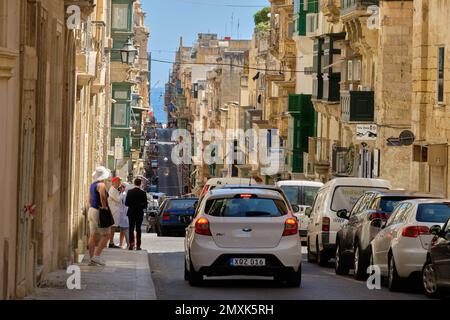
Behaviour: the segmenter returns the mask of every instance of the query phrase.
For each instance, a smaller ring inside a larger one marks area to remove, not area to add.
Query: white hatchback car
[[[301,243],[297,232],[298,222],[279,192],[260,189],[245,188],[241,189],[216,189],[208,192],[198,206],[194,219],[186,230],[185,247],[185,278],[193,286],[201,284],[205,276],[245,275],[250,276],[272,276],[277,280],[287,281],[288,285],[298,287],[301,283]]]
[[[379,266],[382,276],[388,277],[388,281],[389,289],[394,290],[400,289],[402,285],[402,281],[414,274],[420,274],[427,259],[427,251],[434,236],[429,233],[429,228],[436,225],[443,226],[450,216],[450,200],[436,199],[414,199],[400,202],[395,209],[387,222],[381,226],[382,230],[377,235],[371,242],[371,265],[375,265]]]

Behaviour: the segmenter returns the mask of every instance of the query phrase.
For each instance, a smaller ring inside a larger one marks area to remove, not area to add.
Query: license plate
[[[235,266],[235,267],[239,266],[250,267],[256,267],[265,266],[266,264],[266,259],[262,258],[234,258],[230,259],[230,266]]]

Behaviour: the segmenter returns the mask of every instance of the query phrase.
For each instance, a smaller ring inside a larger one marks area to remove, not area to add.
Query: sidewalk
[[[64,270],[58,271],[48,274],[39,288],[35,289],[34,293],[26,298],[28,300],[156,300],[156,295],[154,285],[151,276],[147,251],[133,251],[114,249],[105,249],[102,257],[106,262],[106,267],[88,266],[88,258],[85,257],[82,263],[77,265],[81,267],[81,290],[71,290],[67,289],[66,281],[70,275]]]

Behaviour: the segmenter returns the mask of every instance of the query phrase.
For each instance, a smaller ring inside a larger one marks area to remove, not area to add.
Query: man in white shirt
[[[111,233],[110,237],[109,248],[120,248],[119,246],[115,245],[114,241],[114,237],[116,229],[119,226],[120,216],[123,204],[123,193],[119,190],[121,186],[122,182],[119,177],[112,178],[112,185],[108,193],[109,195],[108,200],[108,204],[114,219],[114,224],[111,229]]]

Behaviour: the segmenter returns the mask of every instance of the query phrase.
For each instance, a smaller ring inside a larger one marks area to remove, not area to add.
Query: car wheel
[[[398,291],[402,288],[401,281],[402,280],[398,275],[395,263],[394,257],[391,255],[388,261],[388,287],[390,291]]]
[[[363,258],[361,255],[361,251],[359,247],[359,244],[357,244],[354,251],[354,278],[357,280],[364,280],[366,276],[365,270],[365,266],[363,262]]]
[[[301,266],[300,266],[297,272],[292,273],[291,272],[287,278],[287,285],[288,287],[297,288],[301,286],[302,275]]]
[[[440,295],[439,288],[437,284],[437,276],[436,271],[431,261],[429,260],[428,260],[423,269],[422,276],[423,287],[426,295],[431,298],[438,298]]]
[[[312,263],[316,261],[316,258],[314,256],[311,252],[310,245],[310,241],[308,237],[307,242],[307,261],[310,263]]]
[[[317,237],[316,242],[317,260],[317,264],[318,262],[319,266],[323,267],[327,266],[329,260],[325,252],[320,250],[319,247],[319,242]]]
[[[185,258],[184,260],[184,279],[185,281],[189,281],[189,270],[187,268],[187,263]]]
[[[156,228],[156,232],[158,237],[159,237],[163,236],[161,234],[161,229],[159,225],[157,225]]]
[[[190,268],[189,272],[188,279],[190,286],[197,287],[202,285],[203,283],[203,274],[200,272],[196,272],[192,264],[192,262],[190,262]]]
[[[339,242],[339,240],[337,240],[336,243],[336,249],[335,268],[335,273],[338,275],[348,275],[349,271],[349,268],[345,266],[344,260],[342,258]]]

